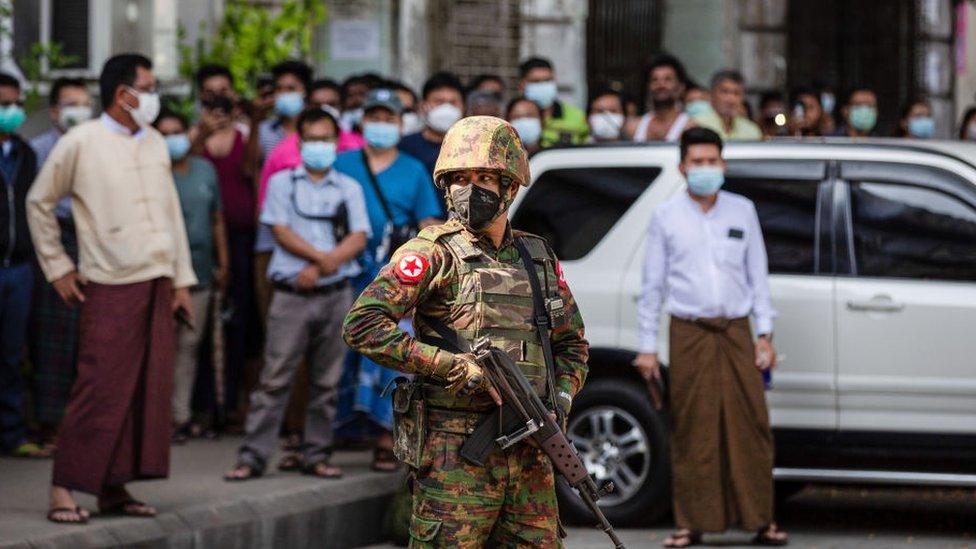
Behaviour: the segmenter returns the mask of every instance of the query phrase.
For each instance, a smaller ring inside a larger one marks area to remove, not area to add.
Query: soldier
[[[394,398],[397,456],[411,467],[413,510],[410,527],[411,547],[561,546],[552,466],[543,451],[524,441],[503,450],[496,449],[482,467],[460,458],[459,449],[481,419],[501,401],[471,354],[451,352],[430,344],[433,324],[445,325],[469,342],[484,335],[516,361],[542,399],[564,418],[586,377],[588,349],[582,319],[556,259],[543,238],[509,228],[506,213],[519,187],[530,185],[526,153],[513,127],[499,118],[478,116],[462,119],[448,130],[434,170],[435,184],[446,192],[447,204],[457,217],[441,225],[429,227],[400,248],[356,301],[344,324],[344,338],[350,346],[381,364],[415,376],[416,383],[399,385]],[[529,273],[521,260],[520,249],[530,258],[541,284],[549,328],[537,331]],[[399,328],[398,321],[413,311],[417,339]],[[548,366],[539,333],[547,331],[554,363]]]

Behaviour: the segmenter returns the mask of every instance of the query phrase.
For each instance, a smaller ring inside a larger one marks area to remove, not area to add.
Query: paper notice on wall
[[[380,58],[380,21],[373,19],[333,19],[330,24],[330,58],[337,60],[366,60]]]

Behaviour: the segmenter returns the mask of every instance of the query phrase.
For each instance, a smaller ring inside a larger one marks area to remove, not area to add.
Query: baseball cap
[[[370,91],[367,96],[366,100],[363,107],[363,111],[368,111],[374,108],[379,107],[385,108],[398,115],[402,113],[403,108],[402,104],[397,95],[393,90],[384,88],[378,88]]]

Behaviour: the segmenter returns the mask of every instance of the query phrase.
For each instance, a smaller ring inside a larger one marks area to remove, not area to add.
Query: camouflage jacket
[[[457,260],[441,237],[456,233],[462,235],[466,241],[497,261],[522,269],[522,262],[513,237],[534,235],[508,230],[500,248],[496,249],[490,241],[465,230],[456,219],[441,225],[427,228],[399,249],[357,299],[344,322],[343,337],[352,348],[380,364],[403,372],[444,378],[453,361],[453,354],[423,342],[400,329],[397,321],[414,311],[421,317],[437,318],[450,327],[458,312],[459,278]],[[556,260],[549,251],[558,277],[558,294],[564,304],[562,322],[552,326],[550,339],[556,368],[556,393],[565,412],[586,378],[588,349],[581,315]]]

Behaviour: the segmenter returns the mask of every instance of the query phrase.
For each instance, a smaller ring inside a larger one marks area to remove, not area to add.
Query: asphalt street
[[[780,506],[778,514],[781,526],[791,534],[791,547],[817,549],[878,548],[920,548],[925,549],[976,548],[976,490],[964,489],[840,486],[810,486]],[[629,549],[661,547],[662,542],[672,530],[669,525],[658,525],[644,529],[621,529],[618,534]],[[566,549],[604,549],[612,547],[606,535],[594,528],[570,527]],[[752,535],[742,532],[731,532],[726,534],[705,536],[706,546],[719,547],[748,546]],[[391,549],[394,545],[381,545],[370,549]]]

